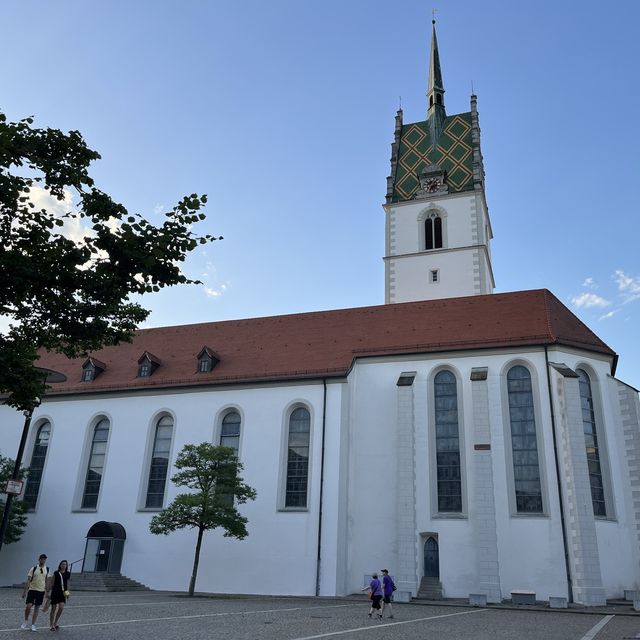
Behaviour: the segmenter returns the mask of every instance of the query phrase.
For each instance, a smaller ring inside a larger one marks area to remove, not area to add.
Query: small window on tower
[[[437,283],[439,280],[439,270],[431,270],[430,273],[430,282],[433,283]]]
[[[442,96],[439,94],[438,93],[436,97],[437,103],[438,105],[442,104]]]

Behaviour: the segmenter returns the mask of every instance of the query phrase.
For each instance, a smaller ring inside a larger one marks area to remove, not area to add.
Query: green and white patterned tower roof
[[[473,190],[483,183],[482,158],[479,145],[480,140],[475,95],[471,100],[472,109],[468,112],[447,116],[444,105],[444,88],[435,25],[433,21],[429,68],[428,97],[428,116],[426,120],[408,124],[403,124],[403,113],[400,109],[396,116],[395,140],[392,145],[391,174],[388,179],[386,203],[401,202],[414,199],[420,185],[418,176],[424,168],[437,164],[445,173],[449,193],[453,193]]]

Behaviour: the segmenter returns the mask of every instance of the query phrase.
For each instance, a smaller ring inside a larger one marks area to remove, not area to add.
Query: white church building
[[[23,496],[30,506],[29,522],[21,541],[1,549],[0,586],[21,581],[39,553],[46,552],[51,562],[81,559],[84,572],[119,572],[156,589],[185,590],[189,582],[196,536],[193,530],[158,537],[149,533],[149,520],[179,492],[170,482],[175,458],[185,444],[207,441],[235,447],[244,466],[243,479],[257,490],[257,499],[240,507],[249,520],[249,535],[243,542],[223,537],[219,530],[205,534],[197,583],[198,591],[251,594],[340,595],[359,591],[371,572],[388,566],[400,590],[415,597],[421,589],[450,598],[485,593],[489,602],[509,598],[512,590],[531,590],[541,601],[557,595],[590,606],[640,587],[640,405],[637,391],[616,378],[617,355],[546,289],[495,294],[490,245],[493,234],[486,199],[476,95],[468,112],[447,116],[434,27],[430,62],[427,119],[407,124],[398,110],[386,196],[385,305],[139,330],[132,343],[107,348],[78,361],[47,353],[38,364],[65,373],[67,382],[54,385],[35,411],[24,458],[31,471]],[[0,452],[15,456],[24,416],[0,405]]]

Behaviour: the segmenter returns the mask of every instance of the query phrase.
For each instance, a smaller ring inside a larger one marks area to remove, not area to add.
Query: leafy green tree
[[[218,528],[224,530],[224,536],[244,539],[248,534],[246,527],[247,519],[240,514],[235,506],[256,498],[256,490],[245,484],[240,474],[243,467],[237,458],[233,449],[208,443],[204,443],[197,445],[185,445],[177,458],[175,465],[178,471],[171,479],[174,485],[191,489],[190,493],[179,494],[169,506],[153,517],[150,523],[150,531],[154,534],[168,534],[179,529],[190,528],[198,530],[192,573],[189,586],[189,595],[193,596],[195,587],[203,535],[206,531]]]
[[[20,500],[14,500],[10,513],[7,527],[2,543],[7,544],[19,541],[27,523],[26,511],[27,507],[26,503]],[[4,507],[7,496],[4,492],[7,481],[12,478],[14,466],[14,460],[0,455],[0,513],[4,512]],[[26,473],[26,469],[21,469],[19,475],[19,479],[24,480]]]
[[[164,222],[157,227],[138,214],[130,214],[124,206],[96,187],[87,169],[101,155],[89,148],[78,131],[63,132],[57,129],[32,127],[33,117],[10,123],[0,111],[0,315],[9,320],[10,330],[0,334],[0,393],[9,394],[7,403],[20,410],[30,410],[44,394],[46,385],[43,373],[37,369],[38,350],[45,349],[77,357],[106,346],[130,340],[135,329],[150,313],[129,296],[159,291],[163,287],[184,283],[196,283],[181,272],[180,265],[196,246],[218,239],[210,235],[197,236],[191,226],[206,217],[201,211],[207,196],[189,195],[164,215]],[[57,215],[51,206],[36,205],[43,193],[59,208],[64,206],[66,213]],[[84,238],[73,238],[63,232],[69,225],[87,232]]]

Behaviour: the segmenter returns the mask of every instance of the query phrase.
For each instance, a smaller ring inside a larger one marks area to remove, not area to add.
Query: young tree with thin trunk
[[[223,529],[225,537],[232,537],[242,540],[248,535],[246,525],[248,520],[238,512],[237,505],[256,499],[256,491],[245,483],[240,475],[243,468],[233,449],[208,443],[204,443],[197,445],[185,445],[177,458],[175,465],[178,471],[171,479],[174,485],[191,489],[190,493],[179,494],[169,506],[153,517],[150,523],[150,532],[165,535],[180,529],[189,528],[198,530],[192,573],[189,586],[189,596],[194,594],[203,536],[206,531],[218,528]]]

